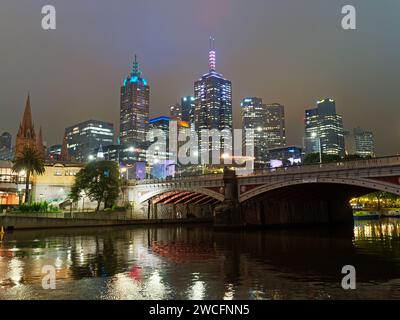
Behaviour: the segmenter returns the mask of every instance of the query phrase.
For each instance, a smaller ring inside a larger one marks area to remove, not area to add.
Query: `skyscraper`
[[[149,118],[150,88],[146,79],[142,77],[142,73],[139,68],[139,65],[136,56],[132,67],[131,73],[123,82],[121,89],[120,112],[120,138],[121,144],[138,147],[146,140],[146,135],[148,127]]]
[[[48,159],[51,161],[59,161],[61,158],[62,145],[53,145],[48,148]]]
[[[342,117],[336,114],[336,104],[334,100],[329,98],[317,102],[317,107],[313,109],[305,110],[305,132],[304,145],[306,154],[321,152],[323,154],[344,156],[345,151],[344,134]]]
[[[176,120],[182,120],[182,107],[179,103],[173,104],[175,105],[170,106],[170,114],[171,118],[175,119]]]
[[[191,96],[185,96],[181,98],[181,111],[182,115],[181,116],[181,120],[187,122],[191,125],[193,124],[194,126],[195,118],[195,105],[196,107],[195,101],[195,97]]]
[[[205,74],[194,84],[195,98],[195,127],[199,134],[200,140],[201,141],[200,131],[206,129],[210,130],[214,129],[223,130],[225,129],[232,130],[232,83],[220,74],[216,72],[216,53],[214,47],[214,40],[210,38],[209,65],[209,72]],[[210,147],[200,148],[201,152],[211,151],[211,146],[208,140],[203,142]]]
[[[68,155],[73,157],[76,161],[83,162],[87,162],[90,156],[94,156],[94,150],[102,146],[112,145],[114,140],[114,129],[113,124],[95,120],[88,120],[65,129],[68,151]]]
[[[266,110],[266,127],[267,141],[268,149],[286,147],[286,138],[285,119],[285,115],[284,106],[277,103],[267,104],[265,108]]]
[[[162,116],[149,120],[149,130],[161,130],[164,135],[164,140],[159,137],[154,141],[154,149],[149,148],[148,151],[153,150],[153,152],[147,152],[146,159],[150,167],[150,173],[151,177],[159,179],[160,178],[164,178],[175,175],[175,170],[176,164],[174,160],[171,160],[173,154],[169,147],[170,123],[173,120],[178,120],[176,119],[171,119],[170,117]],[[182,122],[179,119],[178,122]]]
[[[0,139],[0,149],[3,148],[11,149],[12,143],[12,135],[10,133],[6,132],[5,132],[1,134]]]
[[[243,136],[244,147],[254,147],[255,166],[260,167],[265,166],[269,160],[268,151],[270,149],[286,147],[285,121],[284,106],[277,103],[269,104],[265,104],[262,102],[262,98],[253,97],[249,97],[242,100],[241,105],[242,125],[244,137]]]
[[[247,148],[254,148],[254,163],[255,167],[261,167],[267,164],[268,137],[267,126],[267,114],[266,105],[263,104],[261,98],[253,97],[246,97],[241,102],[241,114],[242,118],[243,140],[243,151]]]
[[[367,131],[359,127],[353,130],[354,143],[355,147],[355,154],[362,157],[373,157],[375,156],[374,145],[374,136],[372,132],[371,131]]]
[[[12,136],[10,133],[6,132],[5,132],[1,134],[0,139],[0,160],[4,160],[7,161],[12,160]]]

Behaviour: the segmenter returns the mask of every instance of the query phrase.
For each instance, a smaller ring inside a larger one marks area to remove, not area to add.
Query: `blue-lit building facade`
[[[120,93],[120,143],[127,146],[139,147],[146,139],[146,134],[148,129],[150,96],[150,88],[146,79],[142,77],[142,73],[139,68],[139,65],[136,57],[130,74],[123,82]]]
[[[163,179],[175,176],[176,163],[173,157],[172,150],[170,150],[169,145],[170,125],[171,121],[175,121],[180,122],[180,120],[165,116],[162,116],[149,120],[149,135],[151,138],[152,146],[148,150],[146,157],[148,168],[148,172],[151,178],[156,179]],[[162,133],[163,138],[159,137]]]

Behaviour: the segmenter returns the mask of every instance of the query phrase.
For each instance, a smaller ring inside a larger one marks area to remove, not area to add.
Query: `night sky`
[[[0,0],[0,132],[9,131],[15,135],[22,116],[26,95],[30,90],[35,126],[41,125],[48,145],[61,143],[64,128],[90,118],[113,122],[118,130],[119,114],[119,92],[122,81],[129,73],[133,56],[137,52],[143,73],[151,87],[151,116],[169,114],[168,106],[178,101],[182,95],[193,95],[193,82],[207,71],[208,40],[210,35],[216,37],[217,70],[233,82],[234,114],[234,127],[240,127],[240,99],[247,96],[260,96],[268,103],[279,102],[286,106],[286,127],[289,144],[302,144],[304,109],[313,107],[319,98],[332,97],[337,101],[337,110],[344,118],[344,125],[347,130],[357,126],[372,130],[375,134],[378,155],[394,154],[400,152],[400,106],[399,102],[400,76],[400,1],[396,0],[181,0],[45,0]],[[41,28],[41,7],[47,4],[53,4],[57,10],[57,30],[44,32]],[[357,10],[357,31],[346,31],[341,28],[341,7],[347,4],[353,4]]]

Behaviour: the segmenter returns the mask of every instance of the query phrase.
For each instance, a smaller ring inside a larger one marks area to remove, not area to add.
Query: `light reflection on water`
[[[0,299],[226,299],[330,299],[385,298],[400,299],[400,219],[387,219],[378,221],[359,221],[355,223],[354,230],[313,228],[309,229],[273,230],[240,232],[214,231],[211,227],[197,226],[150,228],[119,228],[75,229],[36,231],[21,231],[7,234],[0,243]],[[357,291],[344,291],[341,287],[341,269],[346,264],[354,265],[357,270]],[[44,265],[54,265],[57,271],[57,290],[45,290],[41,288],[42,275],[41,270]]]

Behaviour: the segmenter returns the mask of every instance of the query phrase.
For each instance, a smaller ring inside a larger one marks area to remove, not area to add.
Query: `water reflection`
[[[400,298],[400,219],[388,219],[379,221],[358,221],[353,229],[326,229],[322,228],[239,232],[215,231],[210,227],[121,228],[57,230],[15,232],[7,235],[0,243],[0,299],[199,299],[265,299]],[[347,264],[355,265],[357,272],[357,290],[349,292],[341,289],[341,267]],[[41,289],[42,267],[49,264],[54,265],[57,271],[57,290]]]

